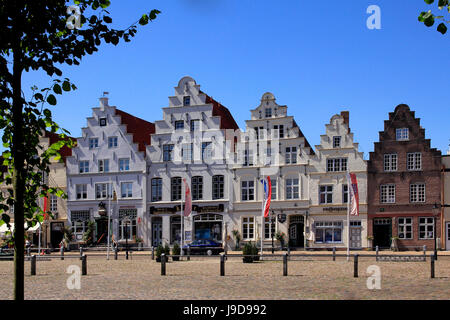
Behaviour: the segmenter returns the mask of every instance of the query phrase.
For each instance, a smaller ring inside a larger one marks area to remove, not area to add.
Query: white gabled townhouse
[[[305,247],[306,220],[308,216],[309,204],[308,165],[314,152],[293,117],[287,114],[287,106],[278,105],[273,94],[267,92],[262,97],[259,106],[251,111],[251,119],[246,121],[246,130],[239,141],[236,152],[238,159],[233,168],[234,194],[233,215],[234,230],[239,233],[243,242],[256,242],[257,246],[261,246],[261,234],[263,238],[263,245],[266,249],[272,245],[272,238],[276,233],[284,234],[285,245],[295,248]],[[271,178],[272,189],[270,211],[270,216],[263,219],[262,213],[263,187],[261,180],[267,176]],[[236,246],[236,238],[233,243]]]
[[[321,136],[321,144],[316,146],[316,155],[311,159],[310,174],[310,197],[309,227],[311,232],[308,238],[311,248],[346,248],[348,243],[347,208],[349,197],[347,177],[347,171],[356,174],[359,194],[359,206],[360,212],[359,216],[350,216],[350,248],[359,249],[368,247],[367,232],[367,162],[363,157],[363,153],[358,151],[358,143],[354,143],[354,135],[349,128],[349,111],[344,111],[331,117],[330,123],[326,125],[326,133]]]
[[[147,165],[146,148],[150,143],[150,136],[154,131],[154,124],[131,115],[108,104],[108,98],[104,96],[100,100],[100,106],[92,109],[93,113],[91,117],[87,118],[87,127],[82,128],[82,137],[77,139],[77,145],[73,150],[72,156],[67,158],[67,188],[68,198],[67,203],[69,223],[72,227],[75,242],[84,245],[86,240],[84,236],[88,229],[89,221],[94,222],[94,230],[91,239],[94,245],[106,244],[108,233],[108,220],[110,228],[110,235],[120,243],[127,240],[131,243],[148,238],[149,231],[145,224],[145,216]]]
[[[234,154],[234,138],[238,127],[228,109],[201,91],[199,85],[190,77],[183,77],[175,88],[175,95],[169,98],[169,106],[163,108],[163,119],[155,122],[155,132],[151,137],[151,144],[147,148],[147,157],[149,165],[149,173],[147,181],[147,206],[149,214],[149,222],[152,232],[150,237],[152,245],[181,243],[182,233],[182,217],[184,229],[183,242],[188,243],[197,239],[211,239],[223,244],[230,234],[230,210],[229,205],[232,201],[232,182],[226,157]],[[184,210],[185,191],[184,178],[188,184],[192,197],[192,213],[188,217],[181,216],[181,206]]]

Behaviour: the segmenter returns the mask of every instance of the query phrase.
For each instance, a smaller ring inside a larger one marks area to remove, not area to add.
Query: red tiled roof
[[[45,131],[45,137],[48,138],[49,138],[49,145],[51,145],[63,139],[58,135],[58,134],[47,131]],[[72,149],[66,146],[63,146],[59,151],[60,154],[63,161],[66,162],[66,158],[70,156],[72,156]],[[76,144],[77,140],[76,139],[72,137],[67,137],[70,139]]]
[[[152,123],[139,118],[132,115],[116,108],[116,115],[119,115],[121,118],[121,123],[127,125],[127,133],[133,134],[133,142],[138,144],[138,150],[142,152],[146,152],[146,145],[151,145],[151,134],[155,134],[155,125]]]
[[[236,122],[228,109],[224,106],[206,94],[204,92],[200,91],[201,94],[205,94],[206,98],[205,104],[213,104],[213,116],[221,116],[220,129],[235,129],[235,130],[239,129],[239,128]]]

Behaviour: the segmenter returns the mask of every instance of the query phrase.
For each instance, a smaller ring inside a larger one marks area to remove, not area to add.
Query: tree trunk
[[[24,167],[25,163],[24,158],[24,146],[23,127],[24,123],[23,118],[23,104],[21,95],[22,87],[21,78],[23,69],[22,64],[20,41],[21,32],[19,30],[20,19],[18,19],[14,33],[16,36],[13,52],[14,57],[13,68],[13,81],[12,85],[13,93],[13,132],[11,152],[14,163],[12,180],[14,197],[14,239],[15,243],[14,260],[14,300],[24,300],[24,202],[25,180]],[[16,9],[17,17],[19,17],[21,8],[18,0]]]

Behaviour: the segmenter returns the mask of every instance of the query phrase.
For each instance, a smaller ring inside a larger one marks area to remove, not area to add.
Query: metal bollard
[[[431,267],[431,278],[435,278],[435,259],[434,254],[432,254],[430,255]]]
[[[152,253],[151,257],[153,257],[150,259],[154,260],[154,246],[152,246]]]
[[[80,261],[82,259],[83,253],[83,247],[80,246]]]
[[[283,276],[287,276],[288,274],[288,254],[286,253],[283,257]]]
[[[354,277],[357,278],[358,276],[358,254],[355,254],[354,259]]]
[[[379,246],[376,246],[376,261],[378,261],[379,250]]]
[[[118,248],[116,245],[114,248],[114,260],[118,260]]]
[[[61,260],[64,260],[64,248],[62,245],[60,249]]]
[[[29,246],[27,249],[27,256],[30,256],[30,252],[31,248]]]
[[[187,261],[190,261],[190,247],[188,247],[187,250]]]
[[[426,259],[426,251],[427,247],[425,244],[423,247],[423,251],[425,259]]]
[[[336,247],[333,247],[333,261],[336,261]]]
[[[36,275],[36,255],[33,255],[31,258],[31,275]]]
[[[82,275],[87,275],[87,256],[84,254],[81,259],[82,261]]]
[[[221,255],[220,258],[220,276],[225,276],[225,255]]]
[[[166,275],[166,257],[164,253],[162,253],[161,256],[161,275],[164,276]]]

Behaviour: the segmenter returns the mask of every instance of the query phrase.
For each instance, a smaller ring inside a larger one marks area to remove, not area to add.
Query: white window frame
[[[392,153],[394,154],[384,154],[384,160],[383,165],[385,173],[386,172],[394,172],[398,170],[398,158],[396,153]]]
[[[58,198],[57,196],[52,194],[51,196],[50,194],[49,203],[50,203],[49,208],[50,212],[57,212],[58,210]]]
[[[130,171],[130,158],[120,158],[119,161],[119,171],[122,172],[126,171]]]
[[[288,164],[297,164],[297,147],[295,146],[290,146],[285,148],[286,152],[285,153],[285,163]]]
[[[102,159],[98,160],[98,171],[101,172],[109,172],[109,159]]]
[[[334,186],[332,185],[319,185],[319,204],[332,204],[333,202],[333,192]],[[321,201],[322,195],[323,194],[324,196],[324,200],[323,202]],[[331,201],[327,200],[329,199],[328,195],[331,195]],[[322,188],[326,188],[324,189],[322,191]],[[331,189],[331,190],[328,189],[332,188]]]
[[[328,158],[327,161],[327,172],[343,172],[347,171],[348,165],[348,159],[346,158]]]
[[[342,221],[317,221],[314,223],[315,233],[315,243],[343,243],[343,238],[344,234],[343,233],[344,229]],[[326,233],[327,229],[331,229],[332,239],[331,241],[326,241]],[[336,229],[340,230],[340,237],[341,239],[337,241],[335,239],[335,234],[334,230]],[[322,241],[318,241],[317,238],[320,232],[321,234],[322,232]]]
[[[407,153],[407,170],[410,171],[421,171],[422,169],[422,154],[419,152],[416,152],[412,153]]]
[[[108,148],[117,148],[118,146],[118,137],[116,136],[111,136],[113,137],[108,137]]]
[[[434,217],[419,217],[419,240],[427,240],[434,239],[434,231],[435,233],[434,226],[435,224]],[[422,236],[423,233],[425,233],[425,236]],[[430,229],[432,230],[430,232],[429,228]],[[421,230],[424,229],[424,231]]]
[[[272,233],[274,238],[275,238],[276,230],[276,225],[277,225],[276,221],[273,223],[271,223],[271,221],[270,217],[265,217],[264,220],[264,238],[265,240],[272,239]]]
[[[409,139],[409,129],[407,128],[397,128],[396,131],[396,140],[399,141],[408,141]]]
[[[191,143],[187,143],[189,144],[183,144],[182,147],[182,157],[183,161],[193,161],[193,144]]]
[[[89,160],[82,160],[80,161],[79,162],[79,173],[89,173]]]
[[[380,186],[380,203],[386,204],[391,203],[395,203],[396,201],[396,185],[394,184],[383,184],[381,185]]]
[[[121,182],[121,198],[132,198],[133,196],[133,182],[128,182],[124,181],[126,182]],[[124,194],[124,186],[130,186],[132,187],[130,188],[127,187],[126,190],[125,197]],[[131,190],[131,194],[130,196],[130,192]]]
[[[410,184],[410,202],[413,203],[424,203],[426,200],[426,187],[425,183],[414,183]]]
[[[255,200],[255,182],[252,180],[242,180],[241,183],[241,201],[251,201]],[[246,190],[246,193],[244,193],[244,190]],[[246,194],[245,198],[244,195],[244,194]]]
[[[341,146],[341,136],[333,136],[333,148],[340,148]]]
[[[272,188],[271,200],[277,200],[278,193],[277,190],[277,179],[271,179],[271,190]]]
[[[413,218],[411,217],[399,217],[398,220],[398,235],[399,239],[413,239]],[[410,234],[409,235],[409,236],[406,235]]]
[[[299,199],[299,178],[287,178],[286,181],[286,200],[292,200]]]
[[[242,236],[243,240],[254,240],[255,238],[255,233],[256,227],[255,229],[256,220],[254,216],[244,216],[246,217],[242,217]]]
[[[112,187],[110,183],[96,183],[95,186],[95,195],[96,199],[107,199],[112,197]],[[101,190],[98,189],[101,187]],[[100,193],[100,197],[99,195]]]
[[[90,138],[89,141],[89,149],[93,149],[98,148],[98,138]]]
[[[82,199],[87,199],[87,184],[77,184],[75,187],[75,196],[77,200]]]

